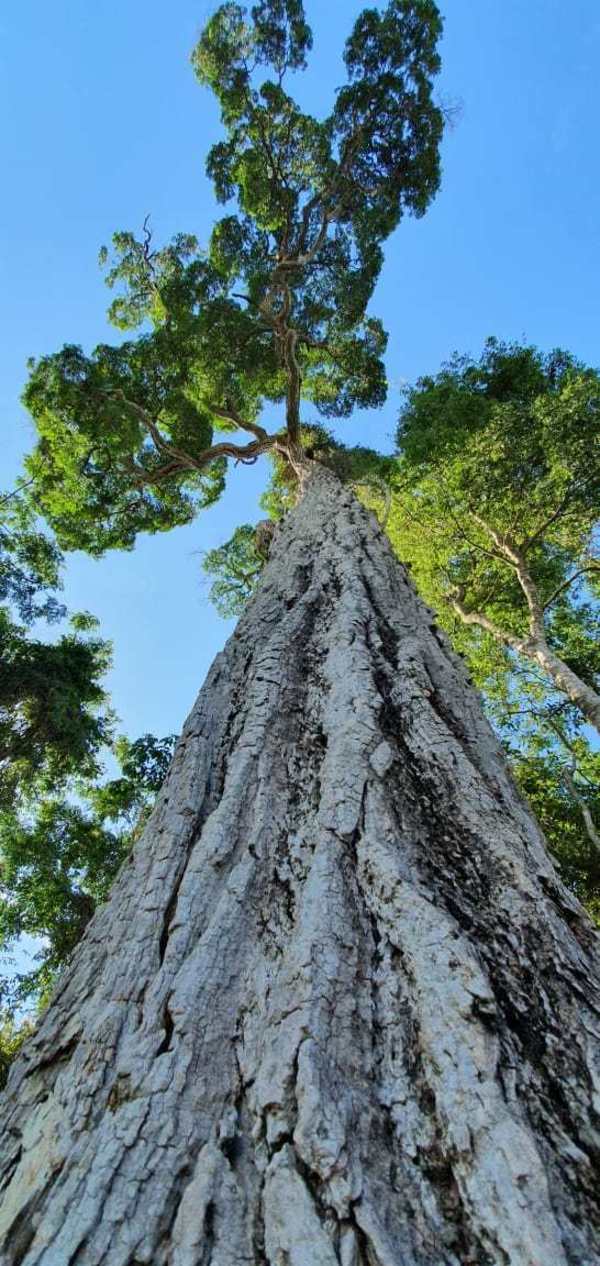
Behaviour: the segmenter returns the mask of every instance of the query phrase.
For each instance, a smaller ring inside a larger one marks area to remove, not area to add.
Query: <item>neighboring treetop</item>
[[[34,363],[24,399],[35,420],[41,440],[28,461],[38,503],[64,548],[84,548],[96,555],[111,547],[131,547],[139,530],[162,530],[187,520],[221,493],[227,457],[247,463],[272,450],[300,469],[300,399],[306,399],[325,417],[346,417],[355,406],[380,406],[387,391],[382,355],[387,341],[381,323],[366,312],[383,261],[381,245],[406,212],[421,216],[437,191],[443,116],[432,100],[432,82],[439,69],[440,15],[432,0],[391,0],[383,12],[368,8],[358,18],[345,46],[346,84],[337,91],[331,115],[322,122],[302,111],[283,86],[290,72],[302,70],[312,40],[300,0],[263,0],[249,12],[238,4],[222,4],[207,24],[191,59],[199,80],[216,92],[227,137],[212,148],[206,164],[220,202],[237,201],[238,211],[216,222],[207,254],[201,252],[193,235],[178,235],[168,248],[155,250],[147,227],[140,241],[132,233],[116,233],[107,284],[121,287],[109,313],[121,330],[143,327],[139,336],[116,347],[101,344],[89,357],[74,345]],[[258,421],[265,404],[285,404],[285,419],[269,431]],[[228,433],[246,432],[246,443],[236,444]]]
[[[498,701],[503,730],[509,713],[529,724],[544,713],[566,738],[587,722],[600,728],[600,631],[597,600],[600,589],[597,527],[600,498],[600,374],[561,350],[545,355],[532,347],[489,340],[479,361],[455,356],[437,376],[423,378],[407,393],[398,435],[401,454],[388,532],[400,557],[409,562],[420,594],[437,609],[456,645],[467,654],[478,685]]]
[[[419,551],[410,554],[422,593],[439,608],[448,600],[460,616],[459,606],[482,611],[516,637],[529,636],[531,587],[536,589],[541,612],[549,622],[560,622],[567,602],[582,611],[581,584],[598,589],[600,566],[593,547],[600,495],[600,375],[561,350],[545,355],[534,348],[489,340],[479,361],[457,356],[435,377],[424,377],[407,394],[397,438],[401,451],[399,511],[405,523],[406,538],[420,541]]]

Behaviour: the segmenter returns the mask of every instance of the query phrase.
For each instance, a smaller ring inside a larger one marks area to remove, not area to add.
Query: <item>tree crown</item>
[[[346,83],[338,89],[330,115],[322,121],[303,111],[287,90],[289,75],[303,68],[313,39],[300,0],[262,0],[249,11],[237,3],[222,4],[208,22],[191,57],[197,77],[218,98],[226,137],[211,148],[206,164],[219,201],[238,205],[216,223],[206,253],[191,235],[179,234],[168,247],[154,249],[150,232],[115,234],[113,257],[102,251],[109,286],[119,290],[108,313],[119,329],[140,332],[116,347],[102,344],[89,356],[73,345],[33,363],[25,397],[41,438],[28,463],[37,498],[63,546],[99,553],[111,546],[130,547],[139,530],[161,530],[188,520],[220,493],[227,458],[250,463],[265,451],[300,463],[300,401],[305,399],[324,417],[345,417],[356,406],[377,406],[385,400],[385,332],[367,309],[382,263],[382,244],[405,213],[422,216],[438,187],[442,113],[431,97],[442,21],[433,0],[390,0],[383,12],[368,8],[360,14],[345,46]],[[270,431],[259,420],[265,408],[284,404],[284,415]]]

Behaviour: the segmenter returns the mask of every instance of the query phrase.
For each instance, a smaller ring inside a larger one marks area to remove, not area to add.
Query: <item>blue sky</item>
[[[391,447],[401,384],[436,368],[455,349],[478,353],[487,334],[528,339],[546,349],[559,344],[598,365],[600,187],[597,127],[600,116],[600,5],[592,0],[446,0],[441,93],[462,103],[461,118],[445,141],[443,189],[424,220],[404,222],[387,246],[385,268],[373,306],[390,331],[388,365],[391,392],[386,408],[340,427],[340,435],[382,448]],[[5,322],[0,347],[1,486],[10,488],[33,434],[18,401],[28,356],[54,351],[64,342],[81,342],[86,349],[113,335],[103,319],[108,297],[95,258],[114,229],[138,228],[150,212],[157,242],[182,229],[206,242],[217,211],[203,169],[205,152],[219,133],[216,105],[194,81],[188,55],[212,5],[199,0],[69,0],[6,0],[0,22],[0,116],[3,121],[1,166],[5,192],[0,204],[0,274]],[[259,466],[232,472],[224,501],[192,525],[164,536],[143,538],[133,554],[113,553],[99,562],[73,554],[67,567],[65,594],[70,608],[94,611],[114,646],[114,667],[108,685],[127,734],[177,732],[228,629],[209,605],[198,554],[227,538],[237,522],[254,519],[267,472]],[[331,90],[341,81],[341,46],[361,3],[305,3],[316,38],[309,72],[297,86],[303,102],[316,113],[328,110]]]

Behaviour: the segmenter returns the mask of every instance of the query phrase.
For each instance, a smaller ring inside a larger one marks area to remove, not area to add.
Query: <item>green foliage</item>
[[[86,787],[86,797],[97,817],[123,823],[137,835],[145,821],[166,776],[173,753],[176,736],[170,735],[158,740],[153,734],[145,734],[133,742],[122,736],[113,744],[113,751],[121,769],[120,776],[107,782]]]
[[[511,653],[482,628],[464,626],[453,604],[456,598],[468,612],[481,612],[499,629],[519,638],[528,637],[530,611],[514,565],[503,551],[502,541],[514,541],[522,553],[542,606],[546,606],[545,626],[549,645],[592,685],[600,668],[598,612],[590,597],[597,566],[592,553],[600,486],[600,376],[561,351],[546,357],[534,349],[489,341],[479,363],[456,356],[436,378],[423,378],[407,396],[398,435],[401,451],[390,531],[399,555],[409,562],[420,593],[435,606],[462,650],[468,650],[479,685],[510,668]]]
[[[0,1091],[5,1087],[10,1067],[26,1038],[33,1032],[34,1026],[31,1020],[15,1021],[10,1012],[0,1009]]]
[[[70,346],[55,355],[41,358],[33,367],[23,400],[35,420],[40,440],[26,464],[35,481],[38,503],[64,549],[82,548],[97,556],[110,547],[131,548],[139,530],[159,531],[190,521],[199,506],[210,504],[219,495],[223,480],[223,465],[215,465],[206,470],[178,469],[175,451],[184,444],[191,459],[197,458],[212,441],[212,427],[207,412],[194,396],[191,380],[192,368],[178,339],[161,330],[116,348],[100,345],[89,358],[78,347]],[[148,419],[162,437],[158,446],[151,443]]]
[[[409,565],[419,592],[436,610],[456,649],[464,656],[494,724],[506,744],[520,784],[533,805],[568,882],[598,916],[598,856],[584,821],[582,803],[589,808],[592,821],[600,825],[600,766],[580,712],[526,652],[531,632],[531,611],[511,553],[516,547],[543,613],[544,632],[550,647],[584,682],[597,689],[600,672],[598,589],[600,573],[594,551],[600,488],[600,375],[561,351],[545,356],[531,347],[489,340],[479,361],[456,355],[437,376],[422,378],[406,396],[398,434],[400,450],[388,529],[396,554]]]
[[[253,525],[245,524],[236,528],[230,540],[220,547],[206,552],[203,557],[202,566],[207,575],[215,577],[209,591],[209,595],[219,614],[224,618],[235,618],[239,616],[255,587],[264,563],[256,548],[255,531]]]
[[[55,543],[37,527],[31,506],[18,489],[0,499],[0,604],[12,607],[24,625],[29,625],[39,618],[52,623],[64,618],[67,609],[56,598],[56,591],[60,586],[60,571],[61,555]]]
[[[524,751],[515,750],[512,754],[513,769],[518,782],[538,820],[564,880],[586,907],[594,920],[600,925],[600,854],[586,831],[579,800],[575,798],[565,778],[566,760],[560,748],[550,749],[541,742],[539,732],[530,747]],[[577,796],[583,800],[594,823],[600,824],[600,753],[592,750],[585,737],[580,735],[573,745],[577,754]]]
[[[10,802],[19,789],[36,785],[47,788],[75,771],[91,775],[95,771],[97,750],[110,736],[111,718],[105,707],[105,695],[100,679],[108,666],[108,649],[103,641],[65,634],[54,644],[24,636],[19,628],[4,621],[0,627],[0,802]]]
[[[0,507],[0,807],[9,806],[38,788],[46,790],[76,772],[90,776],[95,774],[98,749],[110,738],[112,720],[101,681],[109,663],[109,646],[101,639],[89,635],[94,618],[81,614],[72,618],[73,630],[47,642],[33,636],[27,627],[40,618],[54,622],[65,615],[65,607],[57,601],[55,590],[59,584],[60,553],[54,543],[37,529],[33,510],[21,496],[9,496]]]
[[[344,57],[349,82],[338,90],[332,114],[323,123],[302,112],[281,86],[287,72],[302,66],[311,41],[300,4],[265,3],[253,8],[250,18],[243,6],[231,2],[220,6],[207,25],[191,58],[199,80],[213,90],[220,104],[229,139],[212,148],[207,167],[222,202],[237,194],[243,212],[266,231],[310,228],[311,206],[306,225],[297,221],[304,199],[326,203],[336,221],[348,226],[359,255],[389,235],[406,209],[421,215],[439,186],[438,148],[443,124],[441,114],[431,101],[431,85],[440,65],[436,47],[442,29],[438,8],[427,0],[391,0],[382,15],[371,9],[362,11],[347,41]],[[257,86],[255,72],[264,67],[276,74]]]
[[[141,332],[116,347],[101,344],[90,356],[75,345],[33,363],[24,399],[36,423],[40,440],[28,463],[37,501],[64,548],[83,548],[96,555],[111,547],[131,548],[138,531],[158,531],[186,522],[221,493],[227,458],[251,462],[270,448],[293,455],[298,442],[300,399],[309,400],[323,417],[347,417],[355,406],[378,406],[385,400],[385,331],[366,311],[383,261],[381,245],[405,213],[422,215],[438,188],[442,115],[431,99],[441,21],[433,0],[390,0],[382,14],[367,8],[359,17],[345,47],[346,82],[338,91],[329,117],[320,121],[303,111],[283,85],[288,75],[303,68],[313,39],[300,0],[262,0],[249,10],[235,2],[221,5],[207,23],[191,59],[198,79],[216,94],[227,136],[208,153],[207,167],[220,202],[236,201],[237,209],[216,223],[206,255],[191,234],[178,234],[169,245],[155,250],[146,222],[141,239],[127,231],[113,236],[114,255],[101,251],[108,286],[116,291],[108,316],[120,330]],[[285,403],[285,427],[268,432],[257,423],[263,408]],[[217,431],[251,433],[243,446],[214,436]]]
[[[99,903],[106,900],[114,876],[138,836],[166,774],[174,744],[174,736],[159,740],[146,734],[133,743],[121,737],[113,747],[121,768],[119,776],[104,782],[90,782],[81,776],[38,797],[19,813],[7,806],[0,814],[0,949],[6,954],[23,934],[44,939],[35,970],[5,983],[4,990],[12,1007],[49,991],[58,970],[64,966]]]

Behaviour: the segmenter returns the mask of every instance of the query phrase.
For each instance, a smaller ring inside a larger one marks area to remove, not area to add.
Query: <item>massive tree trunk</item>
[[[558,882],[536,826],[519,798],[463,669],[402,571],[374,519],[325,471],[310,477],[304,499],[278,531],[260,587],[208,679],[188,720],[159,803],[107,906],[96,913],[39,1029],[14,1069],[5,1098],[0,1226],[2,1266],[407,1266],[594,1266],[600,1262],[599,1188],[600,1028],[597,937],[577,903]]]

